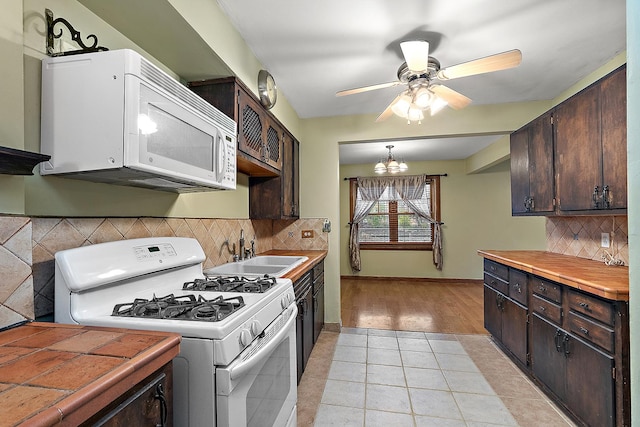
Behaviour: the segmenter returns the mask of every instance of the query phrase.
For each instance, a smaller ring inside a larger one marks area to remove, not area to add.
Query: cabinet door
[[[299,215],[299,150],[299,142],[293,138],[293,136],[285,132],[283,143],[283,163],[281,172],[282,186],[282,213],[285,218],[297,218]]]
[[[603,185],[607,187],[608,196],[606,202],[608,208],[615,209],[627,209],[627,137],[626,133],[627,125],[626,102],[626,67],[617,70],[602,81],[600,85],[602,134],[603,170]]]
[[[503,310],[502,317],[502,342],[523,364],[527,365],[527,308],[508,298],[504,298],[502,306]]]
[[[314,286],[315,291],[313,300],[314,308],[313,318],[314,320],[314,333],[313,342],[316,343],[323,327],[324,323],[324,278],[321,283],[315,283]]]
[[[546,213],[553,212],[555,208],[554,203],[555,192],[554,177],[553,150],[553,141],[552,120],[551,113],[546,113],[532,122],[528,148],[529,166],[528,164],[529,173],[531,205],[531,211],[539,213]]]
[[[594,189],[598,187],[597,191],[599,195],[602,190],[601,134],[600,129],[599,87],[595,85],[588,88],[561,104],[554,112],[556,143],[555,169],[557,176],[557,198],[559,209],[563,211],[588,210],[601,207],[593,203],[600,202],[598,198],[594,201]]]
[[[571,335],[567,335],[564,345],[567,356],[567,389],[566,400],[568,405],[587,425],[604,427],[615,425],[614,412],[614,384],[613,372],[614,362],[613,358]]]
[[[551,113],[546,113],[521,129],[512,134],[510,143],[512,206],[512,214],[533,213],[548,213],[554,211],[554,176],[553,153],[553,137],[551,117]]]
[[[524,213],[529,211],[529,204],[528,199],[530,195],[529,178],[529,134],[531,129],[530,125],[510,134],[510,165],[512,214]]]
[[[268,121],[265,135],[264,136],[264,154],[263,161],[278,170],[280,170],[282,166],[283,156],[283,146],[282,148],[284,131],[278,124],[272,121]]]
[[[532,317],[531,344],[531,361],[533,374],[562,400],[566,400],[566,360],[563,349],[563,339],[565,335],[559,328],[544,320],[535,313]]]
[[[505,297],[485,284],[484,287],[484,327],[489,333],[499,340],[502,340],[502,322],[501,301]]]
[[[251,97],[242,90],[238,89],[238,150],[260,161],[265,161],[264,136],[266,124],[264,114],[262,113],[261,106],[254,101]]]

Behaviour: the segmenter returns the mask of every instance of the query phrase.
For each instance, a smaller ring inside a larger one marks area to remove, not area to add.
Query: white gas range
[[[55,322],[174,332],[182,335],[180,355],[174,360],[174,426],[296,426],[296,337],[295,328],[297,311],[292,283],[289,279],[262,277],[204,277],[202,264],[206,256],[196,239],[168,237],[124,240],[82,247],[58,252],[55,256]]]

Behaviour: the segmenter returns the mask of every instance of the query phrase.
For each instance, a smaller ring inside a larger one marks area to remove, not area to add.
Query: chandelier
[[[395,147],[392,145],[387,145],[386,147],[388,150],[388,156],[386,161],[380,160],[375,166],[373,171],[377,174],[382,174],[386,172],[394,174],[399,172],[403,172],[409,169],[403,159],[399,164],[395,159],[392,154],[391,149]]]

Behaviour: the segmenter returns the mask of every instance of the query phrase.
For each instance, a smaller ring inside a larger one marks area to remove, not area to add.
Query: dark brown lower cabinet
[[[588,425],[606,427],[615,425],[614,413],[615,405],[615,383],[614,358],[540,317],[534,313],[533,318],[531,343],[532,347],[532,369],[534,376],[554,393],[557,397],[566,402],[571,411]]]
[[[312,270],[310,270],[294,283],[294,290],[296,297],[298,311],[296,329],[297,373],[297,380],[299,384],[314,345],[314,330],[313,307],[313,301]]]
[[[484,320],[486,329],[495,337],[521,362],[525,365],[527,364],[527,309],[517,302],[490,287],[485,284],[484,291],[484,299],[485,315]]]
[[[485,258],[484,273],[484,325],[495,341],[516,364],[580,425],[591,427],[630,426],[630,380],[629,313],[628,302],[624,300],[611,300],[575,287],[560,280],[556,281]]]
[[[168,363],[164,367],[137,384],[124,394],[116,401],[96,415],[81,425],[85,426],[122,427],[128,426],[169,427],[173,425],[173,413],[172,390],[173,385],[172,363]]]

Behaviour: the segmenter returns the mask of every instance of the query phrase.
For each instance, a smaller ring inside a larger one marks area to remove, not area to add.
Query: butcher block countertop
[[[46,426],[59,425],[76,425],[98,412],[133,386],[170,362],[179,352],[180,335],[171,333],[33,322],[0,332],[0,425]]]
[[[294,282],[301,278],[303,274],[323,260],[327,255],[327,251],[321,250],[271,250],[258,255],[269,255],[292,256],[307,256],[309,259],[283,276],[290,279]]]
[[[629,271],[627,266],[608,266],[601,262],[543,251],[522,251],[478,250],[478,254],[483,257],[536,275],[610,300],[629,301]]]

